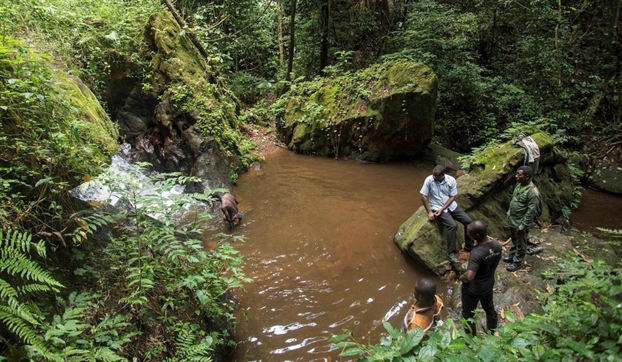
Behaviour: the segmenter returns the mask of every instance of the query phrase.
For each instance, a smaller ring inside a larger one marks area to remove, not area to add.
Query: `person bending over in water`
[[[237,220],[238,224],[242,219],[242,215],[239,211],[237,206],[238,202],[236,198],[230,193],[219,193],[214,196],[217,196],[221,202],[220,210],[221,210],[224,216],[224,220],[229,224],[230,229],[234,228]]]

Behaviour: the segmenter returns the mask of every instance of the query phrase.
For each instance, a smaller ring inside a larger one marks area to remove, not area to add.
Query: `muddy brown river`
[[[235,297],[239,303],[236,333],[238,346],[227,362],[258,361],[348,361],[351,357],[341,358],[328,341],[331,336],[351,331],[358,342],[365,344],[376,344],[384,330],[382,323],[387,321],[398,329],[403,315],[412,302],[413,283],[421,276],[429,277],[437,282],[439,293],[448,305],[447,289],[441,282],[400,252],[393,242],[394,232],[421,206],[419,191],[424,178],[430,174],[433,164],[421,161],[384,164],[366,164],[357,162],[299,155],[284,149],[267,156],[259,170],[252,167],[249,172],[241,176],[234,190],[245,219],[232,233],[244,237],[246,242],[234,244],[245,260],[244,273],[254,281],[245,284],[245,291],[235,291]],[[622,221],[618,212],[622,199],[588,189],[584,194],[581,207],[573,212],[571,219],[579,229],[594,230],[595,225],[611,228],[622,228]],[[215,229],[224,230],[223,225],[218,223]]]
[[[236,336],[239,344],[229,361],[320,361],[339,360],[338,351],[332,349],[327,339],[348,329],[362,343],[377,343],[384,330],[382,322],[387,321],[397,328],[403,315],[412,302],[413,286],[418,277],[431,275],[399,252],[393,241],[394,231],[420,207],[419,190],[424,178],[430,173],[433,165],[423,161],[391,164],[365,164],[357,162],[299,155],[282,150],[268,156],[259,171],[252,169],[241,177],[234,191],[244,214],[243,223],[232,233],[245,236],[245,242],[235,244],[245,261],[244,273],[254,281],[245,285],[246,292],[236,292],[239,308]],[[439,284],[439,294],[445,295],[445,289]]]

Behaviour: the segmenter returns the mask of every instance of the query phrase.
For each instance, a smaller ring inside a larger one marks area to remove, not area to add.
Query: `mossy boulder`
[[[282,119],[277,121],[277,129],[280,136],[290,149],[300,153],[327,156],[342,156],[367,161],[383,161],[420,154],[429,143],[433,133],[438,81],[433,71],[424,64],[411,62],[390,62],[368,68],[356,74],[329,78],[296,85],[285,97],[287,103]]]
[[[488,147],[474,157],[470,164],[470,171],[457,179],[458,189],[457,203],[473,218],[485,221],[488,225],[489,234],[500,239],[508,238],[509,232],[506,215],[515,181],[514,175],[517,168],[523,164],[523,149],[508,142],[496,146]],[[556,151],[551,138],[542,132],[532,135],[540,147],[541,155],[538,172],[534,178],[534,182],[540,189],[544,209],[541,219],[547,221],[555,218],[561,214],[561,210],[573,200],[574,187],[570,173],[565,165],[566,159]],[[425,265],[437,274],[442,274],[448,270],[446,260],[446,243],[444,237],[444,229],[436,222],[429,222],[424,208],[420,207],[398,230],[394,238],[395,242],[400,249]],[[464,240],[462,228],[459,228],[458,245]]]
[[[243,139],[238,120],[238,105],[235,97],[219,79],[219,75],[210,58],[203,57],[170,12],[151,14],[143,33],[144,56],[149,60],[152,67],[143,83],[137,83],[131,78],[129,70],[117,69],[118,78],[109,87],[115,89],[132,89],[123,91],[121,97],[113,99],[113,113],[118,121],[121,133],[134,146],[136,159],[150,162],[159,170],[169,172],[182,172],[208,179],[212,187],[230,187],[238,173],[250,163],[249,153],[241,148]]]
[[[86,176],[98,174],[103,166],[108,164],[117,147],[118,132],[99,102],[87,86],[77,78],[52,65],[49,56],[39,53],[16,40],[6,37],[4,45],[0,49],[0,72],[7,78],[0,85],[0,152],[3,156],[0,161],[0,177],[6,181],[0,192],[7,197],[0,198],[3,202],[12,197],[17,197],[20,203],[45,197],[57,201],[66,201],[67,190],[80,184]]]

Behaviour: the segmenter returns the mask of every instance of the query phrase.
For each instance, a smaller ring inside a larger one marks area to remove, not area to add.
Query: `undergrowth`
[[[26,232],[8,233],[3,239],[1,233],[3,266],[0,270],[0,320],[6,332],[1,333],[4,344],[0,355],[9,360],[31,359],[35,360],[72,361],[95,360],[208,361],[231,346],[235,318],[228,292],[233,288],[240,288],[245,279],[240,268],[242,260],[227,238],[223,238],[213,251],[203,250],[200,225],[211,215],[198,212],[190,225],[176,225],[177,216],[190,204],[211,198],[209,193],[197,194],[176,192],[180,185],[201,180],[176,174],[164,174],[146,178],[139,168],[127,174],[118,173],[113,169],[93,182],[110,191],[107,199],[90,202],[94,209],[73,215],[75,229],[67,230],[64,236],[71,252],[64,265],[52,269],[71,269],[73,274],[69,294],[49,294],[62,286],[46,271],[47,267],[28,264],[29,250],[37,250],[43,264],[53,261],[45,259],[45,242],[30,242],[33,236]],[[28,276],[23,280],[3,277],[7,274]],[[3,262],[7,258],[24,261],[20,264]],[[23,283],[32,279],[31,288]],[[54,304],[45,301],[55,296]]]
[[[620,356],[622,341],[622,273],[613,267],[600,262],[588,264],[579,259],[569,259],[556,269],[544,273],[544,277],[557,282],[550,291],[541,295],[543,314],[532,314],[519,321],[510,313],[506,312],[506,318],[511,322],[496,330],[494,334],[484,334],[473,337],[450,320],[429,333],[429,339],[423,340],[423,329],[414,329],[405,334],[387,323],[383,324],[389,334],[381,338],[379,345],[365,345],[358,343],[352,335],[348,333],[333,337],[334,348],[342,349],[341,356],[359,356],[359,361],[622,361]]]

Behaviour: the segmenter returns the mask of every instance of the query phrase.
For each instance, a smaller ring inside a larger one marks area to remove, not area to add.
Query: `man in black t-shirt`
[[[470,330],[468,330],[472,335],[476,335],[476,328],[475,324],[472,320],[476,308],[479,301],[486,314],[487,330],[494,330],[497,326],[498,320],[498,316],[493,303],[493,289],[495,281],[495,271],[501,258],[502,248],[498,240],[487,237],[487,226],[483,221],[477,220],[471,223],[467,228],[467,233],[472,239],[476,241],[476,245],[470,253],[467,271],[459,278],[463,282],[462,289],[462,316],[465,320]]]

